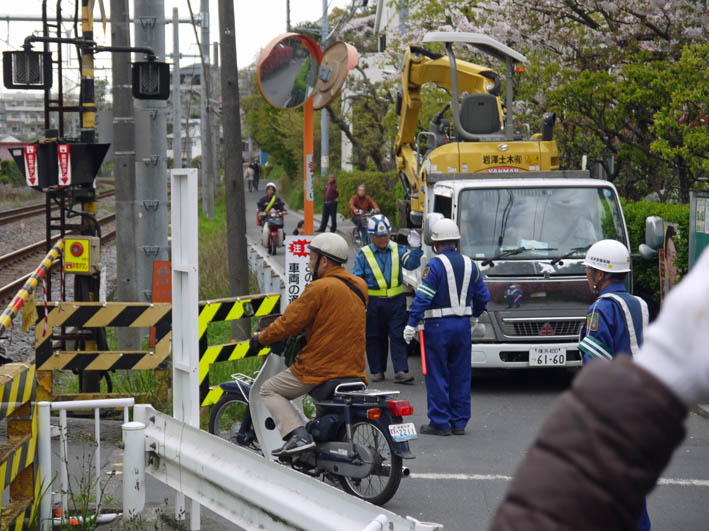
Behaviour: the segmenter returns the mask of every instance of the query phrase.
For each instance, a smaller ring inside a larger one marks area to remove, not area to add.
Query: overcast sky
[[[236,24],[236,39],[239,69],[255,61],[261,48],[274,37],[286,31],[286,0],[234,0]],[[24,0],[20,2],[0,0],[0,51],[20,48],[26,36],[34,32],[41,32],[41,22],[7,22],[5,16],[10,15],[41,15],[42,0]],[[322,0],[291,0],[291,24],[294,26],[303,21],[320,21],[322,16]],[[197,46],[193,29],[190,24],[180,24],[180,50],[183,56],[197,54]],[[94,38],[101,45],[110,45],[110,26],[103,32],[98,4],[95,0],[94,16],[96,20]],[[166,17],[172,19],[172,8],[177,6],[180,18],[189,18],[188,0],[164,0]],[[110,80],[110,53],[96,55],[96,77]],[[218,0],[210,0],[210,37],[212,42],[218,40]],[[61,0],[63,18],[73,14],[75,0]],[[171,54],[173,49],[172,26],[168,25],[166,29],[166,54]],[[351,0],[328,0],[329,8],[351,6]],[[47,0],[49,18],[55,17],[56,0]],[[198,57],[184,57],[179,61],[182,66],[200,61]],[[74,69],[78,67],[75,53],[72,49],[70,67]],[[190,0],[195,14],[199,12],[200,0]],[[110,0],[103,0],[107,14],[110,19]],[[72,29],[71,20],[64,24],[65,32]],[[74,80],[79,74],[65,74]],[[134,0],[129,0],[132,16]],[[0,86],[0,92],[8,90]],[[65,58],[69,50],[65,48]]]

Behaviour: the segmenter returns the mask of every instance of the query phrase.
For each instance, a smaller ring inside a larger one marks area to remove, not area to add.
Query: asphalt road
[[[416,459],[406,463],[411,471],[411,477],[403,480],[397,495],[385,507],[397,513],[444,524],[446,530],[473,531],[487,529],[497,507],[503,498],[510,480],[541,425],[559,396],[568,386],[573,375],[565,371],[552,370],[475,372],[471,390],[472,416],[466,435],[445,437],[421,436],[410,444]],[[706,530],[709,519],[709,505],[705,501],[709,492],[709,421],[691,412],[687,423],[688,434],[684,443],[677,451],[663,478],[648,500],[648,510],[655,530]],[[398,389],[414,406],[413,421],[417,427],[426,422],[426,393],[421,374],[419,357],[410,357],[410,371],[418,377],[414,385],[404,386],[391,383],[393,377],[392,368],[388,367],[387,380],[371,387]],[[264,192],[247,193],[247,213],[249,221],[255,219],[255,202]],[[286,217],[286,228],[290,233],[300,217],[292,213]],[[338,226],[346,236],[351,232],[351,223],[338,221]],[[249,227],[249,236],[258,237],[260,229],[254,225]],[[349,200],[349,191],[340,190],[341,200]],[[351,271],[353,259],[347,265]]]
[[[444,524],[447,531],[473,531],[487,529],[517,467],[558,397],[568,386],[573,375],[559,370],[475,372],[471,389],[472,417],[465,436],[434,437],[421,435],[410,444],[416,459],[406,462],[411,471],[411,477],[403,479],[399,491],[385,507],[397,513]],[[687,422],[688,434],[657,487],[648,499],[648,507],[654,530],[682,531],[707,529],[709,506],[706,502],[709,491],[709,421],[691,412]],[[387,380],[371,387],[396,389],[414,405],[414,414],[410,419],[417,427],[426,422],[426,392],[421,375],[419,357],[410,357],[410,370],[416,377],[415,384],[405,386],[393,384],[391,366],[387,372]],[[170,490],[151,478],[147,479],[148,513],[163,512],[171,515],[174,497]],[[120,474],[122,466],[122,451],[118,446],[117,424],[112,430],[104,428],[104,475],[114,468]],[[247,217],[250,237],[257,238],[261,230],[255,225],[255,202],[262,192],[247,193]],[[239,529],[208,511],[203,510],[202,529]],[[79,456],[81,445],[71,445],[70,469],[85,469]],[[109,490],[114,506],[120,507],[120,481],[113,481]],[[290,212],[286,219],[286,230],[291,233],[299,216]],[[341,224],[347,233],[352,225]]]

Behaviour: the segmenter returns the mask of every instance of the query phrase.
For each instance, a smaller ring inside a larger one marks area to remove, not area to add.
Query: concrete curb
[[[696,406],[695,405],[694,412],[703,417],[707,419],[709,419],[709,404],[700,404]]]

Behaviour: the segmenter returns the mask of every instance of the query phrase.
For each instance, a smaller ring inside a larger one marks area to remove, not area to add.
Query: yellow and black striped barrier
[[[0,367],[0,395],[2,399],[0,406],[0,420],[7,418],[7,440],[0,448],[0,492],[4,491],[6,487],[10,487],[9,503],[3,506],[0,500],[0,531],[9,529],[22,531],[25,518],[30,518],[36,496],[33,465],[36,451],[37,437],[37,428],[36,417],[32,409],[32,402],[35,398],[35,365],[23,363],[10,363]]]
[[[199,368],[200,398],[202,406],[207,406],[216,402],[223,391],[219,388],[209,390],[209,368],[214,363],[245,358],[249,347],[249,341],[219,345],[209,346],[207,332],[209,323],[219,321],[228,321],[240,319],[246,317],[262,317],[280,313],[280,294],[273,293],[215,300],[200,302],[199,321]],[[271,350],[265,348],[258,354],[263,356]]]
[[[171,330],[171,303],[83,302],[48,302],[46,326],[40,324],[44,317],[44,308],[38,308],[39,318],[35,327],[35,345],[38,376],[42,389],[43,400],[51,400],[51,370],[106,371],[119,369],[134,370],[154,370],[169,357],[170,352]],[[156,327],[155,348],[150,350],[122,351],[84,350],[55,350],[51,340],[53,327],[74,327],[78,329],[112,327]]]

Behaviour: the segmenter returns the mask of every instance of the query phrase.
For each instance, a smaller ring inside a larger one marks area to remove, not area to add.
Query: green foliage
[[[0,183],[5,184],[9,184],[13,186],[25,186],[25,179],[14,161],[9,159],[4,160],[0,161]]]
[[[338,211],[349,219],[350,214],[348,205],[350,198],[354,195],[359,184],[365,184],[367,193],[378,205],[381,211],[385,215],[394,223],[397,218],[397,186],[400,187],[396,171],[382,172],[372,170],[366,171],[355,170],[351,172],[337,172],[336,174],[340,196],[338,204]]]
[[[622,200],[622,204],[629,235],[632,252],[637,252],[639,245],[645,241],[645,219],[650,216],[660,216],[667,222],[679,224],[679,237],[675,240],[677,248],[677,262],[681,276],[687,271],[688,261],[689,206],[685,204],[652,202],[643,201],[631,202]],[[646,300],[650,308],[651,315],[656,315],[660,305],[659,263],[657,259],[651,261],[647,261],[641,258],[634,258],[633,266],[634,293]]]

